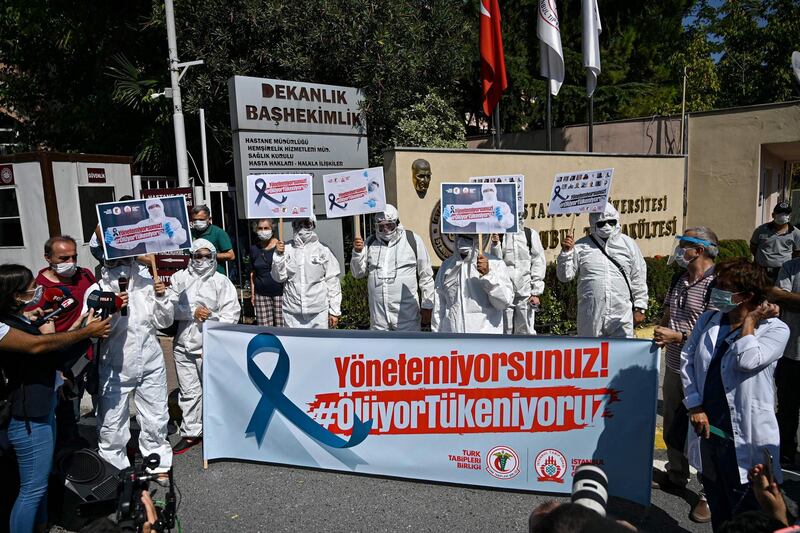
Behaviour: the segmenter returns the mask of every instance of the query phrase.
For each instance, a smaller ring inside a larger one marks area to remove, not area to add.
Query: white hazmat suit
[[[393,232],[383,233],[379,230],[376,236],[369,239],[360,253],[353,250],[350,264],[353,277],[358,278],[368,277],[368,287],[371,329],[378,330],[420,331],[420,309],[434,309],[434,284],[430,257],[422,240],[418,235],[409,233],[398,222],[397,209],[388,204],[385,211],[376,217],[377,222],[393,222],[398,224]],[[416,241],[416,254],[409,242],[409,237]],[[421,301],[417,293],[421,291]]]
[[[489,272],[483,276],[477,270],[477,259],[478,255],[477,242],[463,237],[457,237],[457,250],[453,255],[442,263],[435,280],[435,304],[432,319],[432,331],[447,333],[483,333],[502,334],[504,329],[504,311],[513,303],[514,293],[509,271],[503,261],[491,255],[486,256],[489,263]],[[462,258],[461,252],[465,252],[466,256]]]
[[[573,249],[561,252],[557,258],[557,277],[562,282],[568,282],[578,276],[578,306],[577,327],[579,336],[594,337],[634,337],[633,307],[644,310],[648,303],[648,292],[646,282],[647,272],[646,265],[638,245],[630,238],[620,232],[619,221],[605,242],[601,237],[602,231],[598,234],[597,221],[619,220],[619,212],[608,202],[603,213],[590,213],[590,222],[592,235],[611,257],[624,269],[625,275],[603,253],[589,235],[577,240]]]
[[[309,229],[295,229],[294,239],[286,244],[284,254],[274,254],[271,275],[276,282],[284,283],[283,304],[283,311],[285,326],[295,328],[313,328],[328,329],[328,314],[339,317],[341,313],[341,287],[339,277],[341,269],[337,259],[329,248],[320,242],[316,233]]]
[[[86,291],[86,299],[95,290],[119,293],[119,280],[122,275],[129,279],[127,317],[118,312],[112,316],[110,337],[99,342],[95,356],[98,362],[100,395],[97,419],[99,454],[116,468],[122,469],[130,466],[125,449],[130,438],[129,394],[133,391],[140,428],[139,447],[143,458],[155,452],[160,456],[160,465],[154,472],[167,472],[172,466],[172,451],[167,438],[168,410],[166,373],[163,353],[156,335],[156,329],[169,327],[173,321],[173,306],[166,294],[160,297],[155,295],[153,279],[140,276],[138,265],[129,259],[124,265],[113,268],[101,267],[101,278]]]
[[[530,296],[540,296],[544,290],[544,279],[546,272],[546,261],[543,247],[538,234],[535,230],[530,229],[530,248],[525,230],[515,234],[506,234],[502,236],[502,242],[494,246],[492,252],[497,256],[502,258],[510,273],[514,291],[514,302],[505,312],[505,334],[535,335],[535,311],[529,303]]]
[[[233,324],[238,322],[240,316],[241,308],[234,285],[226,276],[216,271],[215,248],[212,243],[204,239],[196,239],[189,250],[193,253],[206,248],[212,254],[212,258],[204,260],[191,259],[187,268],[177,272],[172,276],[168,294],[174,306],[174,318],[177,323],[177,330],[174,340],[174,358],[179,385],[179,403],[183,418],[180,430],[183,437],[195,438],[202,435],[202,389],[203,321],[196,319],[194,315],[196,310],[200,306],[207,308],[211,313],[207,320]]]

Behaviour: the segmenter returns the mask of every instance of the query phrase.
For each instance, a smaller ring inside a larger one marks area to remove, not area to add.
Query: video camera
[[[144,525],[147,521],[147,511],[141,500],[143,493],[150,491],[150,483],[157,480],[160,474],[149,474],[147,469],[156,469],[160,463],[160,456],[154,453],[145,458],[139,468],[129,467],[115,473],[108,470],[90,483],[89,495],[81,495],[85,502],[77,505],[77,515],[83,519],[92,519],[106,516],[116,511],[116,521],[120,531],[142,531]],[[167,532],[175,528],[177,505],[173,475],[170,469],[168,486],[162,502],[155,506],[157,520],[151,527],[152,531]],[[112,488],[105,496],[100,496],[98,486],[116,482],[116,492]],[[66,474],[67,480],[73,480],[73,471]],[[96,455],[96,452],[85,451],[84,454]],[[84,474],[83,470],[78,466],[78,474]],[[102,480],[104,475],[108,475],[108,479]]]
[[[121,529],[134,529],[139,532],[147,519],[146,511],[141,500],[142,493],[149,490],[150,481],[157,481],[159,474],[148,474],[146,469],[156,469],[160,463],[160,456],[154,453],[145,458],[139,470],[129,467],[121,471],[119,475],[120,480],[117,491],[118,495],[117,506],[117,522]],[[169,531],[175,527],[176,509],[176,501],[172,469],[169,474],[169,484],[163,508],[156,507],[157,517],[156,523],[152,525],[152,530],[160,532]]]

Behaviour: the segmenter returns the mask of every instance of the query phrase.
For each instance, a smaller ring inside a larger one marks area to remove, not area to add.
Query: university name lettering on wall
[[[640,218],[634,222],[620,221],[621,232],[634,239],[650,239],[676,236],[678,229],[678,218],[674,216],[670,218],[660,219]],[[651,213],[664,213],[668,211],[668,199],[667,195],[656,197],[641,196],[636,198],[609,199],[610,203],[623,215]],[[554,249],[560,246],[569,233],[569,229],[542,230],[539,233],[544,249]],[[524,216],[534,220],[561,217],[561,215],[552,216],[547,215],[547,203],[534,203],[526,204]],[[583,226],[583,235],[590,235],[590,226]],[[580,229],[576,229],[576,234],[580,234]]]

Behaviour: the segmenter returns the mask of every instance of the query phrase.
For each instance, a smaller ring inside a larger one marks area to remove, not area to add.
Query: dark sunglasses
[[[596,227],[601,228],[607,225],[607,224],[611,226],[616,226],[617,224],[617,220],[613,219],[609,220],[601,221],[596,222]]]

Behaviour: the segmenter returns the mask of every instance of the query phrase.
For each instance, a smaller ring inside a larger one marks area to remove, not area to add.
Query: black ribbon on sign
[[[260,205],[260,201],[264,198],[271,202],[279,205],[285,203],[288,197],[284,195],[281,200],[280,200],[266,193],[266,181],[260,178],[255,181],[255,186],[258,196],[255,202],[256,205]]]
[[[337,207],[344,210],[347,206],[347,203],[343,204],[343,205],[336,202],[336,198],[335,194],[332,193],[328,195],[328,199],[330,203],[329,210],[331,210],[335,207]]]
[[[551,201],[556,199],[557,198],[562,199],[560,200],[565,200],[567,199],[560,195],[561,187],[562,186],[556,186],[554,189],[554,195]]]

